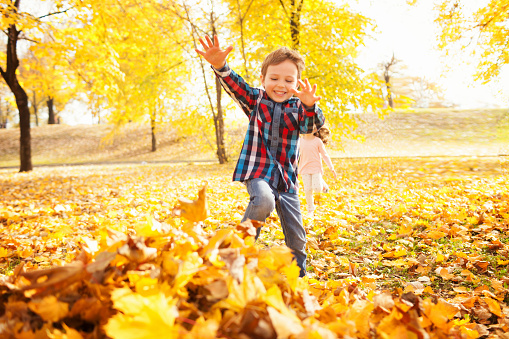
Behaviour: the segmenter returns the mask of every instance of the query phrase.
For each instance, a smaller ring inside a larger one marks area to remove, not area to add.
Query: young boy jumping
[[[306,275],[306,234],[303,225],[298,192],[297,170],[299,134],[303,133],[307,134],[323,126],[325,119],[321,110],[316,103],[322,98],[316,95],[316,84],[311,86],[308,80],[302,81],[301,74],[304,68],[303,58],[297,51],[282,47],[268,54],[262,64],[260,79],[264,90],[250,86],[227,65],[226,58],[234,47],[227,47],[224,51],[220,48],[217,36],[214,36],[214,43],[208,36],[199,39],[204,51],[196,49],[197,53],[210,63],[223,88],[241,108],[250,120],[240,155],[233,176],[233,180],[242,182],[246,185],[250,200],[242,220],[252,219],[264,222],[275,208],[280,219],[286,244],[292,251],[300,270],[301,278]],[[261,234],[258,228],[256,238]]]

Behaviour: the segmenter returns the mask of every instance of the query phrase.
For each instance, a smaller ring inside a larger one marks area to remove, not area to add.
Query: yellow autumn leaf
[[[408,224],[406,225],[402,225],[398,231],[398,234],[403,235],[408,235],[412,233],[413,232],[413,228],[412,225]]]
[[[9,256],[10,252],[10,251],[5,248],[1,247],[0,248],[0,258],[5,258]]]
[[[178,272],[173,283],[173,290],[176,291],[181,288],[185,286],[200,269],[201,265],[203,264],[203,260],[197,252],[191,252],[186,256],[184,260],[180,262],[178,268]]]
[[[456,306],[439,299],[438,304],[434,304],[431,299],[425,299],[423,302],[423,306],[424,312],[427,317],[433,324],[439,328],[443,329],[447,328],[447,325],[450,319],[452,319],[460,309]]]
[[[433,289],[429,286],[426,286],[423,291],[423,293],[425,293],[434,294],[434,293]]]
[[[137,223],[135,225],[136,234],[140,236],[147,237],[159,236],[163,233],[162,226],[160,222],[154,219],[154,217],[150,214],[146,214],[145,218],[141,220]]]
[[[283,314],[279,312],[274,308],[268,305],[267,309],[270,319],[275,330],[277,334],[278,338],[288,338],[291,336],[295,336],[299,334],[304,331],[304,327],[302,326],[301,321],[297,318]]]
[[[47,333],[48,337],[51,339],[83,339],[83,336],[76,330],[72,328],[70,328],[64,323],[63,322],[63,327],[64,331],[56,330],[55,329],[53,333]]]
[[[402,249],[399,249],[395,251],[394,252],[394,257],[397,258],[404,256],[408,255],[407,254],[407,250],[404,248],[400,248]]]
[[[38,314],[45,321],[52,322],[56,322],[63,318],[68,314],[69,310],[69,304],[64,302],[59,301],[55,296],[51,295],[39,300],[34,300],[28,303],[28,307],[34,312]]]
[[[209,319],[205,320],[202,316],[196,320],[196,321],[193,327],[190,332],[183,337],[185,339],[193,339],[197,338],[204,339],[213,339],[217,338],[217,334],[219,327],[219,322],[214,319]]]
[[[177,214],[183,217],[192,222],[197,222],[205,220],[208,217],[209,213],[207,206],[206,191],[208,184],[206,181],[204,185],[199,191],[198,194],[198,198],[195,200],[191,200],[184,198],[179,198],[179,205],[175,210]]]
[[[438,267],[436,271],[438,275],[444,279],[445,280],[449,280],[455,277],[454,275],[449,273],[449,272],[446,268],[442,268]]]
[[[435,230],[433,230],[429,232],[428,231],[427,236],[430,238],[436,240],[441,238],[447,235],[447,233],[441,231]]]
[[[465,336],[466,339],[475,339],[479,338],[479,333],[477,330],[469,328],[465,326],[461,326],[460,329],[461,333]]]
[[[258,260],[258,267],[266,269],[276,271],[283,267],[289,266],[294,259],[293,255],[288,247],[284,246],[274,246],[266,251],[262,251],[259,255]]]
[[[244,266],[244,277],[243,281],[239,283],[235,278],[229,278],[227,282],[229,294],[227,298],[219,302],[217,305],[218,306],[233,310],[235,312],[239,312],[251,301],[257,299],[262,295],[266,293],[266,289],[261,280],[248,269]]]
[[[294,312],[292,312],[284,302],[282,296],[281,291],[275,284],[268,289],[264,295],[260,296],[260,299],[270,306],[274,308],[280,313],[289,319],[291,319],[295,322],[300,322],[300,319],[296,316]]]
[[[397,310],[392,310],[390,315],[382,319],[382,320],[377,328],[377,333],[381,338],[386,339],[398,339],[409,338],[409,333],[405,325],[401,321],[401,316]]]
[[[470,291],[465,287],[463,286],[457,286],[459,287],[455,287],[452,289],[456,292],[461,293],[466,293]]]
[[[110,318],[104,328],[108,336],[115,339],[137,339],[170,338],[180,338],[182,334],[186,332],[183,328],[175,324],[175,319],[178,315],[178,310],[176,306],[178,300],[165,296],[161,291],[145,297],[127,288],[122,289],[117,289],[112,292],[113,307],[121,312]]]

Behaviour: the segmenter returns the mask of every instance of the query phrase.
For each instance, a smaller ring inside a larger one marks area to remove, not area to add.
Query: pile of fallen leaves
[[[302,279],[289,251],[282,244],[281,230],[273,216],[268,219],[259,241],[255,243],[253,236],[261,224],[254,222],[239,223],[247,197],[241,187],[230,186],[229,170],[219,169],[218,174],[199,166],[153,168],[104,170],[83,178],[75,173],[16,175],[1,183],[7,194],[0,215],[2,237],[0,244],[0,337],[13,338],[217,338],[459,338],[504,337],[509,328],[508,290],[504,272],[509,264],[508,249],[509,192],[505,184],[508,175],[499,163],[482,168],[472,164],[475,160],[466,162],[417,161],[376,163],[340,163],[340,184],[331,185],[331,193],[320,201],[315,219],[305,221],[308,234],[309,276]],[[183,199],[206,178],[210,186],[199,191],[196,200]]]
[[[207,216],[204,188],[198,199],[190,202],[182,200],[175,212],[191,221],[181,225],[160,223],[152,219],[138,226],[134,235],[111,231],[103,242],[88,241],[84,246],[84,250],[73,263],[63,266],[25,272],[21,263],[9,277],[5,277],[1,289],[2,305],[0,335],[16,338],[98,338],[108,336],[114,338],[153,338],[158,336],[168,338],[243,338],[277,338],[299,337],[303,338],[372,337],[374,333],[389,339],[407,333],[417,337],[428,337],[427,330],[438,335],[456,334],[474,338],[478,336],[475,325],[464,319],[454,319],[460,308],[442,300],[422,300],[411,292],[395,297],[388,294],[366,294],[358,289],[354,280],[322,284],[312,280],[299,279],[299,270],[287,247],[274,247],[263,251],[253,245],[258,221],[240,223],[235,229],[223,229],[208,237],[198,223]]]

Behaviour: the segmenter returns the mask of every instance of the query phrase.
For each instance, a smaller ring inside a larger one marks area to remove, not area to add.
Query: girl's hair
[[[313,134],[314,136],[319,138],[322,140],[323,144],[327,144],[329,141],[331,134],[329,129],[324,126],[314,133]]]
[[[295,64],[297,68],[298,72],[298,78],[300,80],[301,74],[305,67],[304,59],[303,58],[298,51],[291,49],[287,47],[282,47],[267,55],[262,64],[261,69],[261,74],[265,77],[267,72],[268,66],[273,65],[278,65],[284,61],[289,60]]]

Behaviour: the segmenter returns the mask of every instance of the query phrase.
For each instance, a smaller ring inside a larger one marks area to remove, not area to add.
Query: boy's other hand
[[[198,39],[203,47],[204,51],[202,51],[195,49],[196,52],[205,58],[205,60],[211,64],[214,68],[218,69],[222,68],[225,64],[227,55],[232,51],[233,47],[231,46],[227,47],[225,50],[221,50],[220,45],[219,47],[218,37],[214,35],[214,42],[212,42],[210,38],[206,36],[205,41],[201,38]]]
[[[291,92],[297,96],[301,101],[303,104],[309,107],[313,106],[315,103],[321,99],[321,97],[315,95],[317,87],[317,85],[316,84],[312,86],[310,84],[309,80],[305,78],[305,82],[300,79],[298,81],[300,85],[302,90],[300,92],[296,89],[291,89]]]

